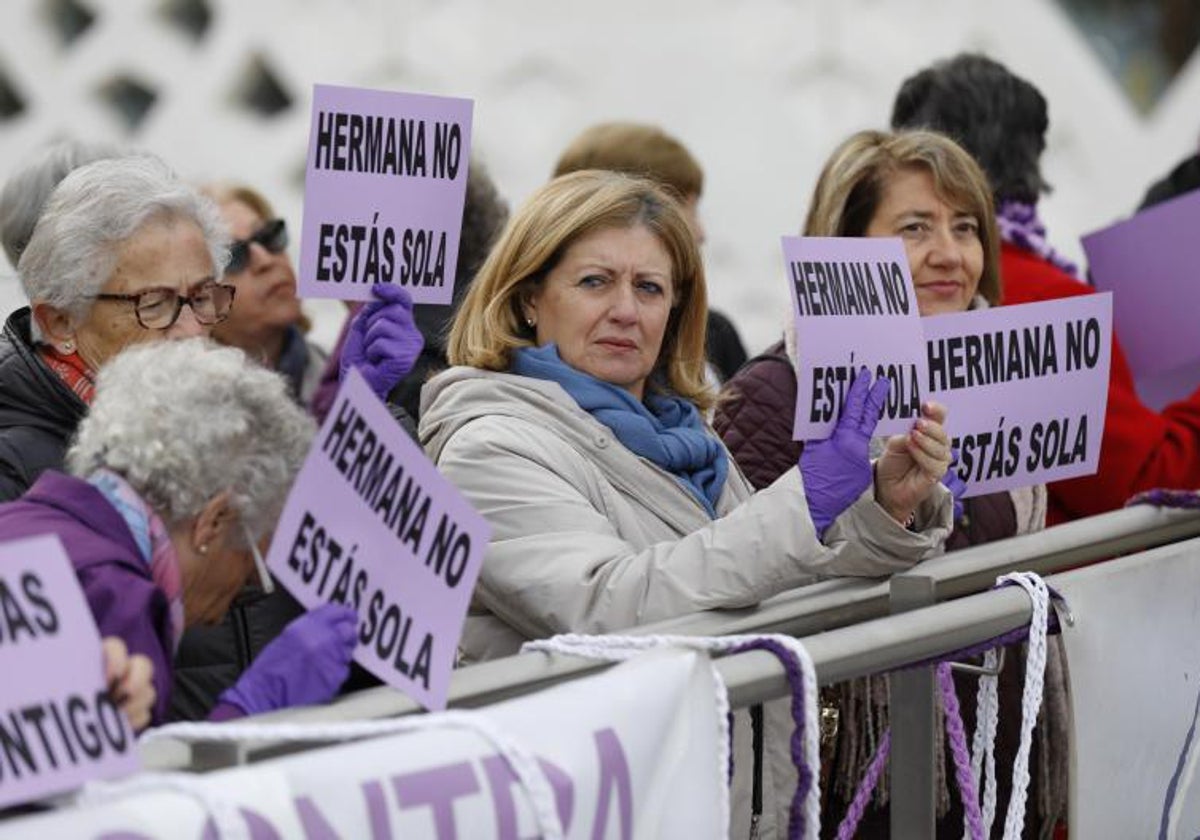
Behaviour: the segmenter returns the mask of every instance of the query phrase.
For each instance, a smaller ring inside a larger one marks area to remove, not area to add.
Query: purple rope
[[[865,810],[874,791],[890,754],[890,728],[885,730],[875,754],[858,788],[846,814],[839,826],[836,835],[836,840],[851,840],[854,836],[865,812]]]
[[[978,792],[972,773],[971,762],[958,700],[954,686],[949,663],[940,663],[936,670],[943,706],[945,726],[955,767],[955,774],[971,837],[980,840],[985,837]]]
[[[783,666],[791,691],[791,713],[795,726],[789,745],[791,758],[798,774],[798,784],[789,807],[788,840],[802,840],[804,826],[803,807],[814,783],[813,769],[808,766],[804,756],[805,716],[805,692],[803,678],[789,648],[772,639],[765,638],[752,641],[731,651],[736,654],[754,649],[765,650],[775,656]]]

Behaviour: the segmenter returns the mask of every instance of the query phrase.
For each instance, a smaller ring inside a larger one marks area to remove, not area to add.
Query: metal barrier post
[[[934,837],[936,817],[936,757],[935,752],[936,702],[934,670],[931,666],[900,671],[889,675],[891,738],[890,769],[890,829],[892,838]],[[894,615],[934,604],[936,599],[936,583],[930,576],[900,573],[892,578],[890,589],[890,608]]]

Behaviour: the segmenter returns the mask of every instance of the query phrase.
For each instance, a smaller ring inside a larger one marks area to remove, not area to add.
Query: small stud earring
[[[71,340],[65,340],[62,344],[62,349],[64,353],[69,354],[73,353],[75,349],[75,343]]]
[[[535,327],[535,319],[531,317],[527,317],[526,320],[527,325],[531,328]]]
[[[209,546],[207,544],[203,544],[198,547],[199,554],[203,555],[207,555]]]

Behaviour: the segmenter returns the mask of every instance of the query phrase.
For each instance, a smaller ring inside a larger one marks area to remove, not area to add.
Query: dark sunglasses
[[[247,239],[235,240],[230,244],[230,258],[226,268],[226,274],[235,274],[245,270],[250,260],[250,245],[257,243],[272,254],[280,254],[288,247],[288,235],[284,219],[272,219],[267,221]]]

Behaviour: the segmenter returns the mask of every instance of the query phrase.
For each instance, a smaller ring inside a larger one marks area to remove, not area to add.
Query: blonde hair
[[[672,259],[673,304],[657,363],[648,383],[651,389],[669,392],[705,409],[713,402],[705,377],[706,288],[702,264],[695,241],[675,198],[651,180],[616,173],[590,170],[564,175],[549,182],[532,195],[510,221],[478,273],[452,324],[447,349],[449,363],[497,371],[509,370],[514,349],[535,346],[535,331],[524,322],[521,304],[545,278],[575,241],[596,230],[642,226],[654,234]]]
[[[998,304],[1001,297],[1001,280],[998,267],[999,245],[991,188],[986,175],[972,157],[949,137],[930,131],[914,130],[897,132],[861,131],[851,136],[836,149],[825,164],[813,194],[803,233],[807,236],[863,236],[880,204],[887,181],[896,172],[904,170],[925,170],[932,176],[936,193],[945,202],[976,217],[985,260],[977,291],[991,304]]]

